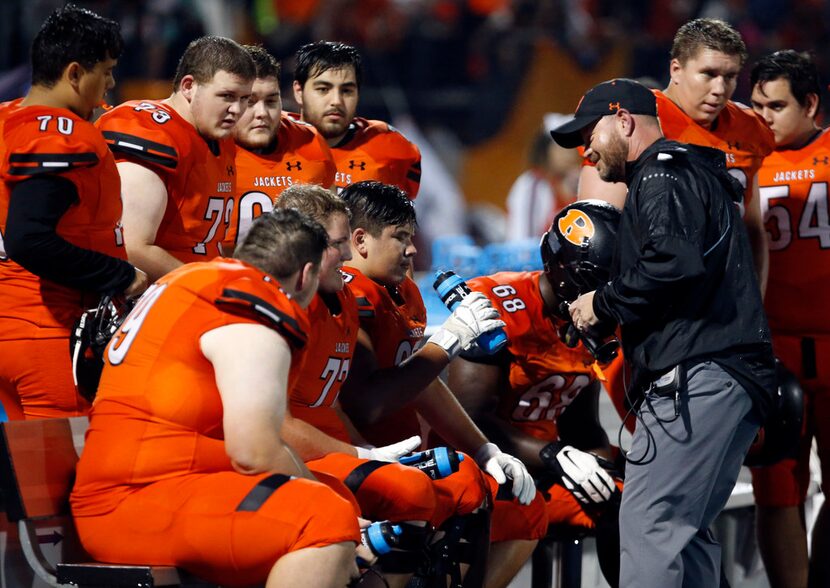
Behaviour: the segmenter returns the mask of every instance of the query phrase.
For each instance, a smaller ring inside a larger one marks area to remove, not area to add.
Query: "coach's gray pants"
[[[645,457],[644,465],[627,464],[625,484],[620,513],[620,588],[718,588],[720,575],[720,547],[707,529],[727,502],[736,481],[741,465],[759,427],[750,396],[737,381],[715,363],[707,361],[690,366],[687,371],[687,385],[680,395],[679,417],[675,417],[674,397],[659,397],[649,394],[639,409],[643,422],[637,422],[629,458],[635,460]],[[649,430],[654,439],[649,442]]]

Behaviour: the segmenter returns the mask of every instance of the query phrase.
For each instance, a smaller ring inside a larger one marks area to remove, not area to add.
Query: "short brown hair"
[[[272,77],[279,81],[281,74],[281,63],[261,45],[242,45],[252,58],[255,65],[257,79],[263,79]]]
[[[225,71],[247,80],[253,80],[256,76],[256,69],[252,58],[242,45],[231,39],[217,36],[204,36],[193,41],[189,44],[179,61],[173,83],[174,92],[178,90],[182,80],[185,76],[190,75],[199,83],[206,83],[212,80],[218,71]]]
[[[342,213],[351,219],[351,211],[345,202],[330,191],[318,185],[312,184],[294,184],[279,195],[275,202],[275,206],[279,208],[290,208],[295,209],[305,214],[319,223],[325,225],[334,213]]]
[[[723,20],[710,18],[700,18],[688,22],[679,28],[674,38],[671,53],[671,58],[676,59],[682,64],[695,57],[700,49],[709,49],[723,53],[727,55],[739,57],[742,66],[748,58],[746,46],[739,32],[731,25]]]
[[[307,262],[319,267],[323,252],[328,248],[328,239],[326,231],[320,224],[297,210],[289,209],[278,209],[260,215],[236,247],[233,257],[250,264],[282,281],[301,271]]]

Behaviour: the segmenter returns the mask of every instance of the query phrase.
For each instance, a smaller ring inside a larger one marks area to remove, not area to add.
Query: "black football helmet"
[[[97,307],[86,310],[76,322],[70,335],[70,354],[73,370],[73,377],[79,393],[90,402],[94,400],[104,365],[104,351],[111,338],[134,305],[133,299],[128,301],[103,295]]]
[[[542,237],[541,252],[545,273],[560,302],[570,303],[580,295],[594,290],[608,281],[616,244],[617,230],[621,216],[619,209],[609,203],[599,200],[582,200],[571,204],[560,211],[554,219],[550,228]]]
[[[751,467],[772,465],[786,458],[797,457],[802,436],[805,410],[804,392],[795,375],[776,359],[776,369],[778,385],[769,414],[747,454],[744,464]]]

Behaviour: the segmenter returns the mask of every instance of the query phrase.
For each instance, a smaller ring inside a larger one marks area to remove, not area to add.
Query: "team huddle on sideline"
[[[602,572],[610,586],[651,586],[628,574],[633,565],[648,569],[654,586],[680,585],[719,566],[717,547],[701,520],[664,542],[657,533],[632,550],[632,507],[644,503],[638,482],[625,492],[626,454],[610,444],[596,413],[603,382],[623,415],[630,410],[620,359],[606,352],[620,326],[625,352],[629,320],[611,310],[619,227],[629,216],[625,175],[614,172],[627,158],[616,132],[638,139],[641,114],[658,118],[665,138],[721,149],[712,157],[741,183],[736,193],[758,275],[750,278],[759,304],[764,291],[775,353],[806,390],[809,418],[797,452],[775,465],[753,469],[762,556],[775,586],[808,586],[825,586],[827,562],[808,561],[803,515],[813,434],[827,474],[829,325],[788,312],[794,305],[813,302],[830,277],[820,252],[830,246],[827,182],[830,148],[815,120],[821,100],[818,79],[810,59],[791,50],[774,53],[752,67],[753,111],[730,101],[746,52],[739,35],[725,22],[702,18],[682,26],[674,42],[668,89],[652,93],[621,79],[598,91],[634,91],[563,137],[586,148],[579,201],[556,213],[541,244],[544,271],[502,272],[469,280],[469,291],[428,339],[426,308],[411,273],[417,222],[414,206],[421,175],[419,150],[388,123],[356,116],[363,71],[358,51],[342,43],[318,41],[299,48],[292,89],[300,113],[282,111],[280,64],[265,49],[210,35],[191,42],[179,61],[169,99],[127,101],[91,119],[114,84],[113,69],[124,48],[117,23],[69,4],[47,18],[32,45],[32,89],[22,98],[0,105],[0,400],[11,420],[89,415],[89,427],[70,502],[83,549],[101,562],[178,566],[205,580],[227,586],[337,586],[381,580],[396,585],[506,587],[553,524],[582,527],[595,533]],[[78,322],[99,301],[133,306],[103,349],[86,348]],[[813,550],[830,549],[826,507],[815,524]],[[507,334],[505,346],[487,353],[481,339],[501,328]],[[595,292],[606,324],[599,325],[586,308]],[[575,121],[596,95],[597,86],[579,103]],[[699,540],[707,562],[684,551]],[[706,505],[706,521],[720,511]]]

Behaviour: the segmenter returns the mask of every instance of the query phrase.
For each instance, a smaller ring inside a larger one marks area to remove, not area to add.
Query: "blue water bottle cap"
[[[388,544],[382,532],[382,523],[378,522],[374,522],[368,528],[367,533],[370,545],[377,555],[383,555],[388,553],[392,550],[392,546]]]
[[[447,447],[438,447],[434,449],[434,457],[437,468],[441,478],[445,478],[453,473]]]

